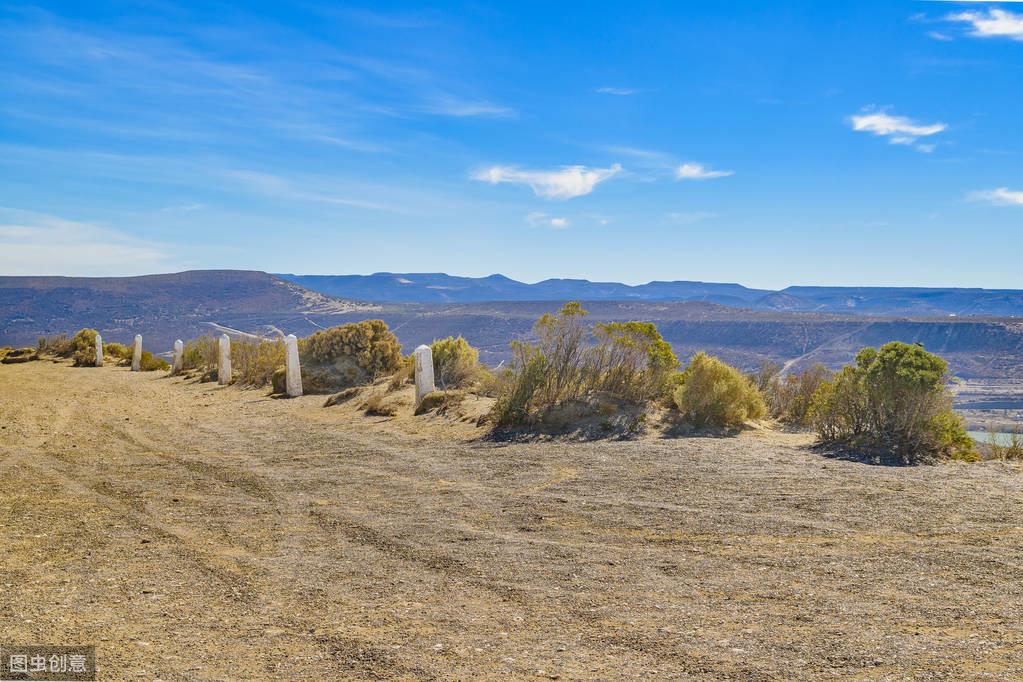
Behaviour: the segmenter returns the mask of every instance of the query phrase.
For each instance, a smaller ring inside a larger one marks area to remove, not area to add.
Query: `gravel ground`
[[[812,450],[807,435],[756,429],[732,438],[663,438],[653,434],[634,441],[490,443],[468,422],[435,416],[365,417],[351,403],[324,409],[322,396],[290,400],[114,367],[87,369],[39,362],[0,367],[0,628],[4,643],[97,644],[102,679],[737,679],[1022,679],[1023,675],[1023,486],[1020,466],[995,462],[898,469],[828,459]]]

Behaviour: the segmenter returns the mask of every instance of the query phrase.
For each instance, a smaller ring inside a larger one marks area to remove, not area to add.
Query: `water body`
[[[985,431],[968,431],[969,435],[976,440],[981,443],[987,444],[992,442],[992,437],[993,435],[995,443],[1001,446],[1006,446],[1011,445],[1011,439],[1013,434],[1005,432],[998,432],[991,434]]]

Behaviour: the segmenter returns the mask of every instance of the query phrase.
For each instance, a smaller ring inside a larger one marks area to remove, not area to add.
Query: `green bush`
[[[680,364],[669,343],[665,342],[654,323],[632,321],[598,324],[595,329],[597,344],[592,350],[588,364],[592,388],[629,402],[639,403],[647,400],[668,397],[672,378]]]
[[[133,352],[132,348],[123,344],[114,342],[110,343],[104,343],[104,356],[113,358],[119,361],[120,364],[130,363]]]
[[[950,394],[946,386],[948,378],[947,363],[941,358],[924,350],[921,345],[891,342],[878,349],[866,347],[856,355],[856,365],[844,367],[831,381],[823,383],[815,394],[809,416],[823,442],[883,454],[911,464],[948,459],[974,460],[978,457],[973,440],[967,434],[961,418],[953,412]]]
[[[513,367],[502,388],[491,414],[493,421],[499,426],[507,426],[526,423],[531,420],[532,412],[531,407],[535,407],[535,398],[546,379],[548,368],[546,361],[538,349],[531,345],[519,342],[512,342],[513,359]]]
[[[760,393],[754,384],[737,369],[716,358],[701,352],[694,356],[689,365],[678,378],[680,384],[675,388],[673,397],[676,407],[684,418],[698,428],[707,426],[724,427],[738,427],[748,420],[762,418],[766,413],[766,407]]]
[[[392,374],[402,366],[400,343],[382,320],[369,320],[337,326],[318,332],[299,341],[304,393],[332,393],[351,386],[368,383],[382,376]]]
[[[771,416],[783,422],[804,427],[810,425],[810,410],[819,387],[833,378],[833,373],[819,363],[800,372],[774,376],[767,384],[766,389],[761,389],[764,394]]]
[[[161,370],[166,371],[170,369],[169,363],[159,357],[154,355],[149,351],[142,351],[140,358],[140,371],[157,371]]]
[[[432,353],[435,377],[435,381],[442,389],[467,387],[480,377],[479,355],[478,350],[470,345],[462,336],[454,337],[449,337],[434,341],[430,346]]]
[[[74,366],[94,366],[96,357],[96,337],[98,333],[95,329],[86,328],[77,332],[72,338],[70,342],[73,361]]]
[[[243,387],[260,387],[271,385],[274,373],[285,364],[285,348],[283,339],[263,340],[236,339],[231,342],[231,364],[235,383]]]
[[[628,403],[638,404],[649,400],[666,399],[670,396],[673,378],[679,363],[670,346],[661,336],[654,324],[645,322],[599,323],[592,331],[583,323],[587,313],[577,301],[565,304],[556,314],[544,314],[533,327],[538,343],[513,342],[511,371],[491,374],[481,381],[487,391],[496,392],[498,400],[490,417],[499,425],[520,424],[540,419],[557,405],[596,393]]]
[[[219,362],[219,344],[218,339],[210,335],[206,335],[190,340],[184,345],[182,355],[182,369],[186,371],[196,370],[205,375],[209,375],[217,370]]]

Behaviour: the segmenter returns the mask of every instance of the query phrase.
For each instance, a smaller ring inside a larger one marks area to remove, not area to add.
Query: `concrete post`
[[[174,346],[173,359],[172,374],[180,374],[183,369],[183,343],[180,339],[175,341]]]
[[[286,390],[289,397],[297,397],[303,395],[300,361],[299,357],[297,337],[293,334],[289,334],[285,339],[286,359]]]
[[[101,335],[97,333],[95,339],[95,367],[102,367],[104,362],[103,341]]]
[[[142,351],[142,336],[138,333],[134,338],[134,346],[132,360],[131,371],[137,372],[140,371],[140,367]]]
[[[421,345],[415,349],[414,353],[415,387],[416,390],[415,401],[417,407],[421,403],[425,395],[436,390],[434,380],[434,371],[432,355],[432,351],[430,347],[426,345]]]
[[[220,335],[219,345],[218,385],[226,385],[231,383],[232,377],[230,346],[230,339],[227,333]]]

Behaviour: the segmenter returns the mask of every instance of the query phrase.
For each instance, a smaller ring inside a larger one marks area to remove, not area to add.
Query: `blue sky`
[[[545,3],[342,4],[318,3],[145,2],[6,4],[0,10],[0,274],[125,275],[199,268],[244,268],[301,273],[438,272],[475,276],[499,272],[527,281],[563,276],[625,282],[695,278],[775,288],[793,284],[1023,287],[1020,264],[1023,231],[1023,3],[876,1]]]

